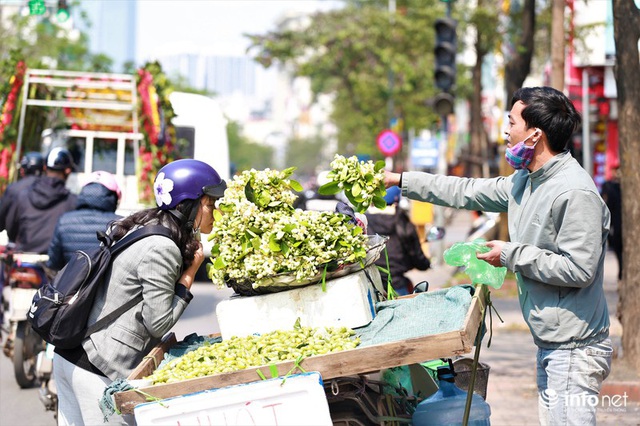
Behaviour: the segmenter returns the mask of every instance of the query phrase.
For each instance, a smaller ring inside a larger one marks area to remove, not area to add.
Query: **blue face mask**
[[[523,140],[510,148],[507,148],[505,155],[506,162],[516,170],[528,168],[533,158],[535,149],[537,142],[533,146],[528,146],[524,143],[538,132],[537,130]]]

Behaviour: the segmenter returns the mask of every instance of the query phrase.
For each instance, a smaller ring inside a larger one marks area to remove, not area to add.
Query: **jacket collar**
[[[529,173],[529,177],[534,184],[540,184],[544,182],[554,176],[559,170],[563,168],[565,164],[573,158],[569,151],[564,151],[556,155],[545,164],[539,169],[533,172]]]

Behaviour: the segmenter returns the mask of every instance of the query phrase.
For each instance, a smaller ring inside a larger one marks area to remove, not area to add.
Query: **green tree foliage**
[[[385,2],[352,2],[343,9],[315,14],[307,28],[288,29],[284,28],[262,35],[247,35],[251,40],[250,52],[254,52],[256,60],[267,68],[277,62],[291,69],[295,75],[310,77],[314,93],[335,93],[333,119],[338,129],[339,152],[379,155],[375,146],[375,138],[378,132],[387,127],[391,116],[403,118],[406,128],[430,128],[437,118],[426,102],[436,94],[433,81],[434,20],[445,14],[443,3],[418,1],[400,2],[397,12],[390,15]]]
[[[255,143],[242,135],[241,125],[237,122],[233,121],[229,121],[227,128],[227,134],[229,146],[229,152],[230,160],[237,172],[254,168],[258,170],[270,167],[273,167],[273,151],[270,147]]]
[[[9,59],[11,50],[19,52],[29,68],[59,69],[77,71],[90,71],[101,72],[110,71],[113,61],[107,56],[102,54],[94,55],[89,52],[87,35],[76,30],[69,30],[59,25],[47,15],[38,16],[22,15],[18,13],[2,17],[7,19],[0,27],[0,62]]]
[[[327,142],[323,139],[318,137],[303,139],[294,139],[289,142],[286,153],[285,164],[291,165],[295,165],[297,168],[295,172],[296,176],[304,177],[309,176],[315,176],[319,164],[325,164],[327,168],[332,158],[323,158],[323,150]]]

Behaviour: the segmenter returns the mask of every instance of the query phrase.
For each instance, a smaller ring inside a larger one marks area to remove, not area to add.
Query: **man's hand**
[[[400,181],[401,175],[400,173],[394,173],[387,170],[384,170],[385,175],[384,184],[385,182],[385,187],[388,188],[392,186],[398,186]]]
[[[477,253],[477,258],[485,261],[493,266],[498,267],[502,267],[500,256],[502,248],[505,243],[504,241],[496,240],[486,242],[486,246],[490,247],[492,249],[488,252],[484,253]]]

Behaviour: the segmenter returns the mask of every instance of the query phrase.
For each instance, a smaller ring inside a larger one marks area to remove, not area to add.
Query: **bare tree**
[[[472,69],[472,79],[473,91],[471,95],[470,122],[470,148],[467,175],[474,177],[489,177],[488,162],[489,140],[483,121],[482,106],[482,66],[486,56],[495,46],[499,36],[499,32],[495,30],[499,24],[497,12],[493,5],[485,6],[483,0],[478,0],[475,11],[471,17],[471,21],[475,28],[476,38],[475,43],[476,61]]]
[[[505,85],[506,97],[505,108],[508,112],[511,108],[510,101],[511,97],[516,90],[520,88],[530,72],[531,68],[531,64],[534,52],[534,39],[536,23],[536,5],[535,0],[524,0],[521,16],[520,25],[521,30],[519,39],[516,43],[513,55],[507,63],[505,67]],[[508,239],[508,223],[506,213],[501,214],[500,227],[498,238],[507,241]],[[508,175],[513,171],[509,167],[506,161],[500,161],[500,175]],[[503,145],[499,148],[502,155],[507,146]]]
[[[534,40],[536,21],[536,7],[535,0],[524,0],[521,18],[521,30],[520,37],[516,44],[513,55],[505,67],[505,80],[506,98],[510,99],[513,93],[520,88],[530,72],[531,68],[531,64],[534,52]],[[510,110],[510,106],[507,101],[505,106],[506,110]]]
[[[636,254],[635,244],[640,238],[640,226],[636,220],[640,215],[640,204],[637,195],[640,190],[640,170],[637,166],[640,161],[640,141],[637,136],[637,131],[640,127],[640,57],[638,49],[638,42],[640,38],[640,11],[632,0],[613,0],[614,34],[616,53],[616,63],[615,70],[617,87],[620,164],[622,198],[623,246],[623,277],[619,284],[619,297],[618,316],[623,328],[622,345],[624,355],[635,368],[640,372],[640,335],[637,330],[640,323],[640,286],[637,281],[640,271],[640,259]]]
[[[565,33],[564,22],[565,0],[552,0],[552,12],[551,35],[552,39],[551,48],[551,86],[561,91],[564,90],[565,56]]]

